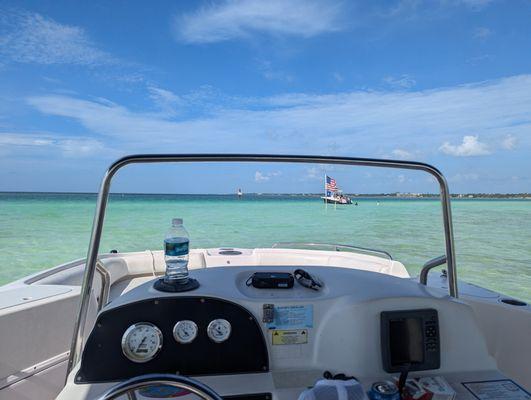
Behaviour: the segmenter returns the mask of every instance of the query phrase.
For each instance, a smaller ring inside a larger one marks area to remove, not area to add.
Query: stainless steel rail
[[[441,256],[437,257],[426,262],[423,266],[419,275],[419,283],[424,284],[422,285],[427,285],[428,275],[430,270],[441,265],[443,265],[447,262],[447,258],[445,254]]]
[[[423,171],[432,175],[438,181],[440,189],[448,271],[449,291],[450,296],[458,297],[453,231],[451,214],[450,195],[446,179],[438,169],[426,163],[397,160],[343,157],[292,155],[236,154],[225,155],[220,154],[143,154],[123,157],[112,164],[105,173],[99,191],[91,236],[81,291],[79,308],[72,341],[67,373],[69,373],[80,358],[83,345],[86,321],[92,282],[96,268],[99,247],[112,178],[117,171],[129,164],[150,163],[217,162],[263,162],[286,163],[306,163],[363,166],[415,170]]]
[[[394,260],[391,254],[383,250],[374,249],[358,246],[341,244],[325,243],[303,242],[279,242],[272,245],[272,248],[293,248],[288,246],[296,246],[317,247],[333,247],[335,251],[340,252],[342,248],[353,250],[357,250],[361,252],[372,254],[382,255],[390,260]]]

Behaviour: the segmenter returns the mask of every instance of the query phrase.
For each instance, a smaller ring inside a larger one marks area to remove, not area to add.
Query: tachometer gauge
[[[173,329],[173,334],[174,338],[178,343],[185,344],[190,343],[197,337],[198,329],[197,325],[194,321],[188,320],[181,320],[176,323]]]
[[[229,337],[231,333],[231,325],[228,320],[222,319],[215,319],[208,324],[207,331],[208,336],[213,342],[220,343],[226,341]]]
[[[149,361],[155,357],[162,347],[163,339],[162,333],[158,327],[151,323],[147,322],[142,322],[131,325],[123,334],[121,344],[123,353],[128,359],[134,362],[141,363]]]

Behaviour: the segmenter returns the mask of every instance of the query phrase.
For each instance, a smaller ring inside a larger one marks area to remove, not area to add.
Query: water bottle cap
[[[183,223],[183,219],[181,218],[175,218],[173,219],[172,220],[172,225],[182,225]]]

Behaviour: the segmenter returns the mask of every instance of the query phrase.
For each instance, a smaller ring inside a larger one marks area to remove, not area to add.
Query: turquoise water
[[[444,253],[444,248],[440,204],[437,200],[376,199],[359,199],[359,206],[324,206],[318,198],[298,196],[246,196],[241,201],[232,196],[113,195],[110,201],[104,229],[101,251],[106,252],[114,248],[124,252],[151,249],[162,249],[164,235],[173,217],[182,217],[190,233],[192,247],[216,247],[227,246],[250,247],[270,246],[279,241],[307,241],[349,244],[386,250],[405,264],[409,272],[416,275],[426,260]],[[95,204],[95,195],[81,194],[22,194],[0,193],[0,248],[2,256],[0,267],[0,285],[35,272],[86,255]],[[459,278],[478,284],[531,302],[531,201],[517,200],[467,200],[453,200],[453,213]]]

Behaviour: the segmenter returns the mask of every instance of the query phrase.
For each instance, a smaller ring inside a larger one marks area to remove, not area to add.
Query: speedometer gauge
[[[208,324],[207,331],[208,336],[213,342],[220,343],[226,341],[229,337],[231,333],[231,326],[230,322],[224,319],[215,319]]]
[[[148,322],[142,322],[131,325],[123,335],[121,344],[123,353],[128,359],[134,362],[141,363],[149,361],[155,357],[162,347],[163,337],[160,329],[153,324]]]
[[[197,324],[193,321],[189,320],[181,320],[176,323],[173,329],[173,334],[174,338],[178,343],[185,344],[190,343],[197,337],[198,329]]]

